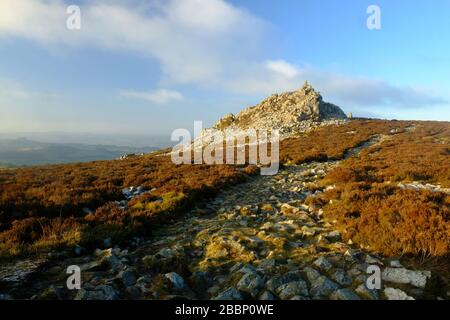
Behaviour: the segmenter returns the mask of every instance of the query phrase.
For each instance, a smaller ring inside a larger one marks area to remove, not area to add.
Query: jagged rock
[[[116,300],[120,298],[120,294],[119,291],[111,286],[105,285],[101,285],[92,290],[87,290],[83,288],[79,290],[75,298],[75,300]]]
[[[262,279],[259,275],[247,273],[248,274],[244,274],[236,286],[239,291],[244,292],[250,294],[254,299],[257,295],[260,289],[263,287],[264,283]]]
[[[270,96],[257,105],[243,110],[236,115],[228,114],[222,118],[212,128],[221,130],[230,129],[279,129],[283,136],[298,132],[308,131],[317,126],[323,125],[340,123],[347,118],[344,112],[337,106],[323,101],[321,96],[310,84],[305,83],[303,87],[296,91],[277,94]],[[204,131],[207,133],[208,129]]]
[[[42,300],[62,300],[64,299],[63,292],[63,287],[57,287],[53,285],[51,285],[51,286],[42,291],[39,295],[37,299]]]
[[[324,234],[324,236],[328,241],[332,242],[336,242],[340,240],[341,238],[341,234],[337,231],[334,231]]]
[[[307,267],[303,269],[304,274],[305,273],[308,280],[311,283],[321,276],[321,274],[316,270],[310,267]]]
[[[352,283],[352,279],[349,277],[345,271],[341,269],[338,269],[330,275],[331,279],[335,281],[337,283],[342,286],[347,286],[351,284]]]
[[[0,283],[7,283],[8,285],[15,284],[19,284],[25,281],[35,272],[36,272],[43,263],[41,260],[40,262],[29,260],[22,260],[18,262],[13,264],[6,264],[0,267]]]
[[[220,293],[215,297],[211,299],[213,300],[243,300],[243,298],[240,292],[235,288],[231,287]]]
[[[390,260],[390,266],[394,268],[403,268],[403,265],[399,262],[401,261],[396,260],[392,260],[391,262]]]
[[[395,283],[400,284],[410,284],[417,287],[421,288],[425,288],[427,279],[431,277],[431,272],[427,271],[418,271],[410,270],[403,268],[391,268],[389,267],[384,269],[382,273],[382,277],[383,281]]]
[[[276,291],[279,297],[283,300],[287,300],[295,296],[308,296],[308,288],[306,282],[305,282],[301,280],[297,280],[297,281],[290,282],[282,285],[277,288]]]
[[[135,285],[136,283],[136,277],[133,271],[121,271],[118,275],[125,287],[129,287]]]
[[[381,266],[384,265],[382,261],[379,259],[368,254],[369,255],[366,255],[365,261],[367,264],[374,265],[374,264],[381,265]]]
[[[135,285],[128,287],[125,290],[128,297],[133,300],[138,300],[142,298],[142,289],[138,286],[133,286]]]
[[[393,288],[387,287],[389,288],[385,288],[384,291],[383,291],[388,300],[415,300],[413,297],[409,296],[403,291],[399,289]]]
[[[171,273],[166,273],[165,276],[173,285],[176,289],[184,289],[186,286],[186,284],[184,280],[180,275],[175,272],[169,272]]]
[[[316,260],[314,261],[314,265],[318,267],[321,271],[326,272],[327,272],[334,267],[333,266],[328,260],[328,259],[322,256]]]
[[[267,272],[269,271],[269,272],[275,268],[276,264],[275,260],[273,259],[264,259],[258,264],[257,269],[260,270]]]
[[[236,271],[243,274],[249,274],[253,275],[257,274],[257,271],[253,266],[249,265],[241,265],[243,266]]]
[[[301,274],[298,272],[288,272],[283,275],[275,276],[268,280],[266,284],[266,288],[272,292],[276,293],[278,288],[281,286],[290,282],[297,281],[301,281],[302,279]]]
[[[280,209],[282,214],[287,215],[295,214],[299,212],[300,210],[300,209],[286,203],[285,203],[281,205]]]
[[[112,270],[117,271],[121,270],[123,268],[123,264],[121,260],[115,255],[112,248],[101,251],[96,251],[96,255],[100,257],[100,261],[102,265],[108,265]]]
[[[362,283],[355,290],[358,295],[364,299],[371,300],[376,300],[380,299],[380,297],[378,291],[375,289],[368,289],[364,283]]]
[[[168,248],[164,248],[157,252],[156,256],[168,259],[172,259],[175,255],[175,253],[172,249]]]
[[[327,298],[330,294],[339,289],[339,286],[335,283],[324,276],[320,276],[311,283],[311,287],[310,292],[313,297],[317,299],[318,298],[320,299]]]
[[[276,300],[276,298],[272,293],[268,291],[264,291],[259,297],[258,299],[261,300]]]
[[[362,300],[357,295],[350,290],[348,289],[339,289],[331,294],[330,299],[335,300]]]
[[[234,115],[232,113],[228,113],[223,117],[213,126],[214,128],[219,130],[223,130],[230,126],[234,123],[236,119]]]

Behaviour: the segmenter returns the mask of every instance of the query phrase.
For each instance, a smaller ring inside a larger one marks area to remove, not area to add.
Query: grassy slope
[[[408,254],[439,257],[448,255],[450,251],[450,195],[440,192],[433,192],[426,190],[403,190],[397,186],[399,182],[411,182],[416,181],[450,187],[450,151],[449,147],[450,131],[450,124],[442,122],[417,122],[413,131],[400,132],[377,145],[362,151],[358,156],[349,158],[327,176],[323,182],[324,186],[334,184],[337,188],[325,192],[323,196],[310,200],[324,204],[325,215],[331,219],[336,219],[341,229],[346,231],[346,237],[375,251],[389,255]]]

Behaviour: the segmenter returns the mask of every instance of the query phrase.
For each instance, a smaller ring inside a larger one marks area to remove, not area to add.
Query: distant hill
[[[114,159],[124,154],[137,153],[146,153],[159,149],[156,147],[130,147],[110,145],[94,145],[75,143],[53,143],[41,142],[19,137],[18,139],[0,139],[0,167],[8,167],[25,166],[49,164],[79,162],[84,162],[98,160],[109,160]]]

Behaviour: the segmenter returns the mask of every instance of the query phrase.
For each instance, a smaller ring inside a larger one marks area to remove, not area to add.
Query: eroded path
[[[393,298],[402,299],[423,298],[425,286],[430,275],[428,272],[407,270],[397,261],[365,253],[354,245],[342,242],[340,233],[335,230],[332,223],[324,222],[321,209],[308,206],[304,200],[315,191],[311,186],[339,163],[331,161],[284,167],[276,176],[257,176],[247,182],[224,190],[209,202],[191,211],[177,221],[155,230],[151,240],[137,244],[136,249],[122,250],[118,248],[97,250],[96,254],[63,261],[39,270],[39,274],[30,277],[20,286],[33,285],[33,298],[90,299],[171,299],[175,298],[204,299],[369,299]],[[78,291],[68,291],[65,286],[65,268],[70,264],[80,265],[82,272],[82,289]],[[383,273],[383,288],[379,290],[369,290],[366,285],[368,266],[378,266]],[[18,288],[8,293],[30,298]],[[379,137],[362,146],[366,147],[378,141]],[[358,150],[353,150],[349,155],[355,154]]]

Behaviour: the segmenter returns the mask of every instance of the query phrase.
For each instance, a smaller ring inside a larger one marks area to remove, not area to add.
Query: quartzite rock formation
[[[212,128],[221,130],[230,129],[279,129],[281,134],[285,136],[298,132],[304,132],[314,127],[331,124],[338,124],[347,118],[345,114],[338,106],[323,101],[322,96],[306,81],[302,88],[296,91],[279,94],[275,94],[263,100],[260,104],[243,110],[236,115],[228,114],[222,118]]]

